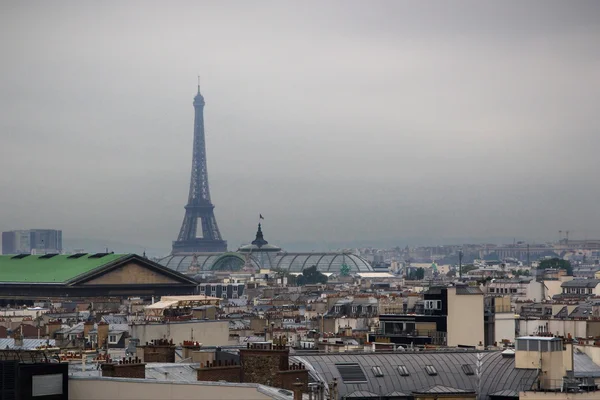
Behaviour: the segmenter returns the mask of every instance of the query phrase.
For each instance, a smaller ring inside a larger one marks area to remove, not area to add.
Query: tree
[[[557,258],[553,258],[549,259],[542,260],[539,264],[538,269],[544,270],[549,268],[560,269],[564,269],[567,271],[567,275],[571,276],[573,274],[573,270],[570,261]]]
[[[319,283],[326,284],[328,279],[327,276],[318,271],[316,264],[310,267],[303,270],[302,275],[298,276],[296,281],[299,286],[311,284],[317,284]]]
[[[424,277],[425,273],[425,269],[421,267],[420,267],[415,270],[412,270],[408,275],[407,279],[410,280],[422,280]]]

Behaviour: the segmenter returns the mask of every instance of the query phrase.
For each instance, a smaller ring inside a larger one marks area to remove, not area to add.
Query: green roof
[[[53,256],[47,255],[4,255],[0,256],[0,282],[39,283],[59,283],[66,282],[78,276],[115,261],[116,260],[130,255],[126,254],[108,254],[104,255],[98,254],[98,257],[94,257],[94,254],[87,254],[76,257],[79,255],[57,255]]]

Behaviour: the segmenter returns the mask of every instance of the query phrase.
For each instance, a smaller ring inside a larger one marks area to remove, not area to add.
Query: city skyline
[[[102,239],[168,249],[181,224],[181,206],[188,189],[193,120],[190,103],[199,70],[207,103],[205,111],[207,152],[215,211],[222,235],[232,248],[252,240],[258,213],[265,215],[268,240],[285,248],[285,243],[406,243],[418,237],[440,243],[458,238],[556,240],[559,230],[571,230],[573,238],[600,237],[595,198],[600,194],[594,171],[600,170],[598,127],[594,107],[600,97],[598,3],[582,2],[576,9],[557,2],[492,5],[467,2],[469,13],[450,5],[421,5],[380,1],[367,4],[332,2],[313,7],[261,2],[235,7],[189,3],[166,7],[155,3],[100,4],[1,4],[5,60],[0,81],[0,142],[0,231],[30,226],[60,227],[68,238]]]

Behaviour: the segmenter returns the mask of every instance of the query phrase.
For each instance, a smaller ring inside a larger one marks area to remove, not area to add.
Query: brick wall
[[[197,381],[211,381],[215,382],[222,381],[238,383],[242,381],[242,367],[238,364],[227,362],[212,362],[214,363],[201,364],[201,367],[197,371]]]
[[[302,384],[302,389],[306,390],[308,383],[308,372],[301,363],[289,365],[289,349],[281,345],[275,345],[270,349],[262,347],[264,345],[249,345],[247,349],[240,349],[240,361],[242,368],[242,382],[247,383],[257,383],[290,390],[294,390],[294,383],[298,382]]]
[[[110,363],[101,364],[102,373],[102,377],[136,378],[145,379],[145,364],[140,362],[140,360],[136,358],[134,359],[129,358],[129,359],[122,360],[118,363],[108,362]]]
[[[154,340],[149,343],[143,346],[138,346],[138,348],[142,348],[143,358],[143,362],[150,362],[173,363],[175,362],[175,346],[172,341],[168,341],[164,339]]]
[[[297,383],[302,383],[301,390],[306,392],[308,388],[308,369],[307,371],[301,363],[291,365],[289,370],[285,371],[280,371],[278,372],[275,384],[276,387],[286,389],[292,391],[295,389],[294,384]]]
[[[246,383],[257,383],[270,386],[274,386],[277,379],[277,375],[279,371],[288,369],[289,349],[282,350],[240,349],[240,360],[242,367],[242,381]]]

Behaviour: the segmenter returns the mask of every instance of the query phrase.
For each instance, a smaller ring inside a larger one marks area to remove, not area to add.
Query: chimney
[[[16,330],[15,330],[13,335],[14,341],[14,345],[15,347],[19,347],[23,346],[23,336],[20,330],[18,329]]]
[[[298,382],[293,383],[293,399],[296,400],[302,400],[303,397],[302,393],[302,389],[304,385],[303,383],[298,380],[296,381]]]
[[[55,338],[54,337],[55,332],[59,330],[59,328],[60,330],[62,325],[60,321],[56,320],[50,320],[46,325],[46,335],[51,339]]]
[[[83,332],[83,336],[84,338],[88,338],[89,334],[89,332],[94,326],[94,322],[92,321],[87,321],[85,322],[84,323]]]
[[[145,363],[143,363],[137,358],[130,358],[121,360],[117,363],[112,361],[102,364],[101,363],[102,375],[104,377],[129,378],[134,378],[145,379]]]
[[[98,323],[97,332],[97,344],[98,348],[102,348],[106,345],[108,345],[109,325],[109,324],[103,321],[102,322]]]
[[[137,346],[143,350],[143,358],[144,362],[150,362],[173,363],[175,362],[175,346],[172,340],[162,339],[153,340],[149,343],[143,346]]]

